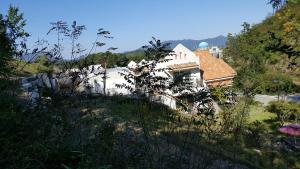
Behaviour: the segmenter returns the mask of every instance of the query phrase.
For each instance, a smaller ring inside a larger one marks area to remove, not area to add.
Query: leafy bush
[[[288,75],[276,72],[271,72],[273,73],[267,73],[260,75],[258,79],[259,79],[260,84],[259,87],[262,92],[267,93],[289,93],[293,91],[294,87],[293,81],[292,80]]]
[[[293,120],[297,122],[300,116],[300,104],[298,104],[293,102],[277,101],[273,101],[275,102],[270,102],[268,106],[267,105],[267,110],[271,112],[276,114],[277,115],[277,119],[280,121],[281,125],[285,124],[283,123],[289,120]]]
[[[257,147],[259,148],[263,146],[263,145],[266,140],[266,134],[267,128],[265,124],[261,122],[257,121],[251,123],[246,127],[245,138],[245,143],[250,146]]]
[[[212,88],[211,91],[211,95],[214,100],[220,103],[224,103],[226,100],[226,89],[222,87],[214,87],[216,88]]]
[[[107,68],[112,68],[116,66],[127,66],[130,60],[134,60],[132,61],[138,62],[145,58],[145,56],[143,51],[140,52],[134,52],[122,54],[108,52],[91,54],[88,56],[84,58],[80,59],[77,66],[84,65],[100,64],[103,65],[106,63],[107,63]]]

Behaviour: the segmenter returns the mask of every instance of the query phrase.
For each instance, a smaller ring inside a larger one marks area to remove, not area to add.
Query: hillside
[[[213,38],[210,38],[198,40],[189,39],[179,40],[169,40],[162,42],[165,43],[170,43],[170,46],[168,46],[172,49],[176,47],[176,45],[181,44],[182,44],[189,49],[193,51],[193,50],[197,49],[200,42],[206,42],[210,45],[208,46],[217,46],[223,48],[227,45],[226,44],[227,39],[225,36],[221,35]],[[128,56],[139,55],[143,55],[143,53],[141,48],[131,51],[125,52],[123,53]]]
[[[182,40],[173,40],[165,41],[166,43],[170,43],[170,47],[173,48],[180,43],[181,44],[182,44],[189,49],[193,51],[193,50],[197,49],[200,42],[206,42],[210,45],[208,46],[216,46],[224,48],[226,46],[226,42],[227,38],[225,36],[221,35],[213,38],[210,38],[199,40],[186,39]]]
[[[245,22],[243,25],[243,29],[238,35],[229,35],[227,46],[224,51],[225,60],[237,70],[236,86],[242,88],[248,87],[246,88],[260,92],[276,92],[279,90],[286,92],[292,92],[296,90],[290,83],[291,79],[295,85],[299,85],[300,79],[300,71],[299,67],[300,61],[299,57],[300,53],[299,41],[300,37],[300,2],[297,3],[289,3],[285,5],[279,10],[271,16],[266,19],[261,23],[251,26]],[[279,81],[281,84],[274,84],[274,81]]]

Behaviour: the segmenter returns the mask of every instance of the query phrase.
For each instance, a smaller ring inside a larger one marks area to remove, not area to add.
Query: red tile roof
[[[168,68],[169,68],[173,71],[183,70],[188,69],[198,68],[200,66],[195,62],[191,62],[189,63],[185,63],[179,64],[169,65]]]
[[[225,79],[232,78],[236,75],[236,71],[221,59],[219,59],[211,55],[208,50],[203,50],[197,49],[197,50],[193,52],[199,57],[200,61],[200,68],[203,72],[203,77],[205,81],[220,81],[220,79]]]

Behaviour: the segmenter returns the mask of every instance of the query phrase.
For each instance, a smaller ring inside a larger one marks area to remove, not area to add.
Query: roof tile
[[[200,61],[200,69],[204,72],[203,75],[204,80],[216,80],[222,78],[227,78],[232,77],[236,75],[236,71],[221,59],[219,59],[211,55],[208,50],[203,50],[197,49],[197,50],[193,52],[199,57]]]

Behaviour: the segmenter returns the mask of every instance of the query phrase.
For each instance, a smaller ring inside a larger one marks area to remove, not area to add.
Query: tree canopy
[[[292,2],[287,2],[275,13],[266,19],[261,24],[251,25],[244,22],[242,31],[238,34],[229,34],[228,39],[227,46],[224,51],[224,59],[237,70],[237,76],[235,80],[236,86],[243,89],[246,93],[253,92],[269,92],[272,86],[270,80],[276,78],[275,75],[279,73],[281,77],[285,76],[284,81],[288,87],[293,82],[297,84],[299,80],[300,71],[299,67],[300,59],[299,60],[300,52],[299,48],[300,44],[300,12],[300,3],[298,2],[290,3]],[[267,72],[273,72],[271,74]],[[268,83],[270,86],[266,86]]]

